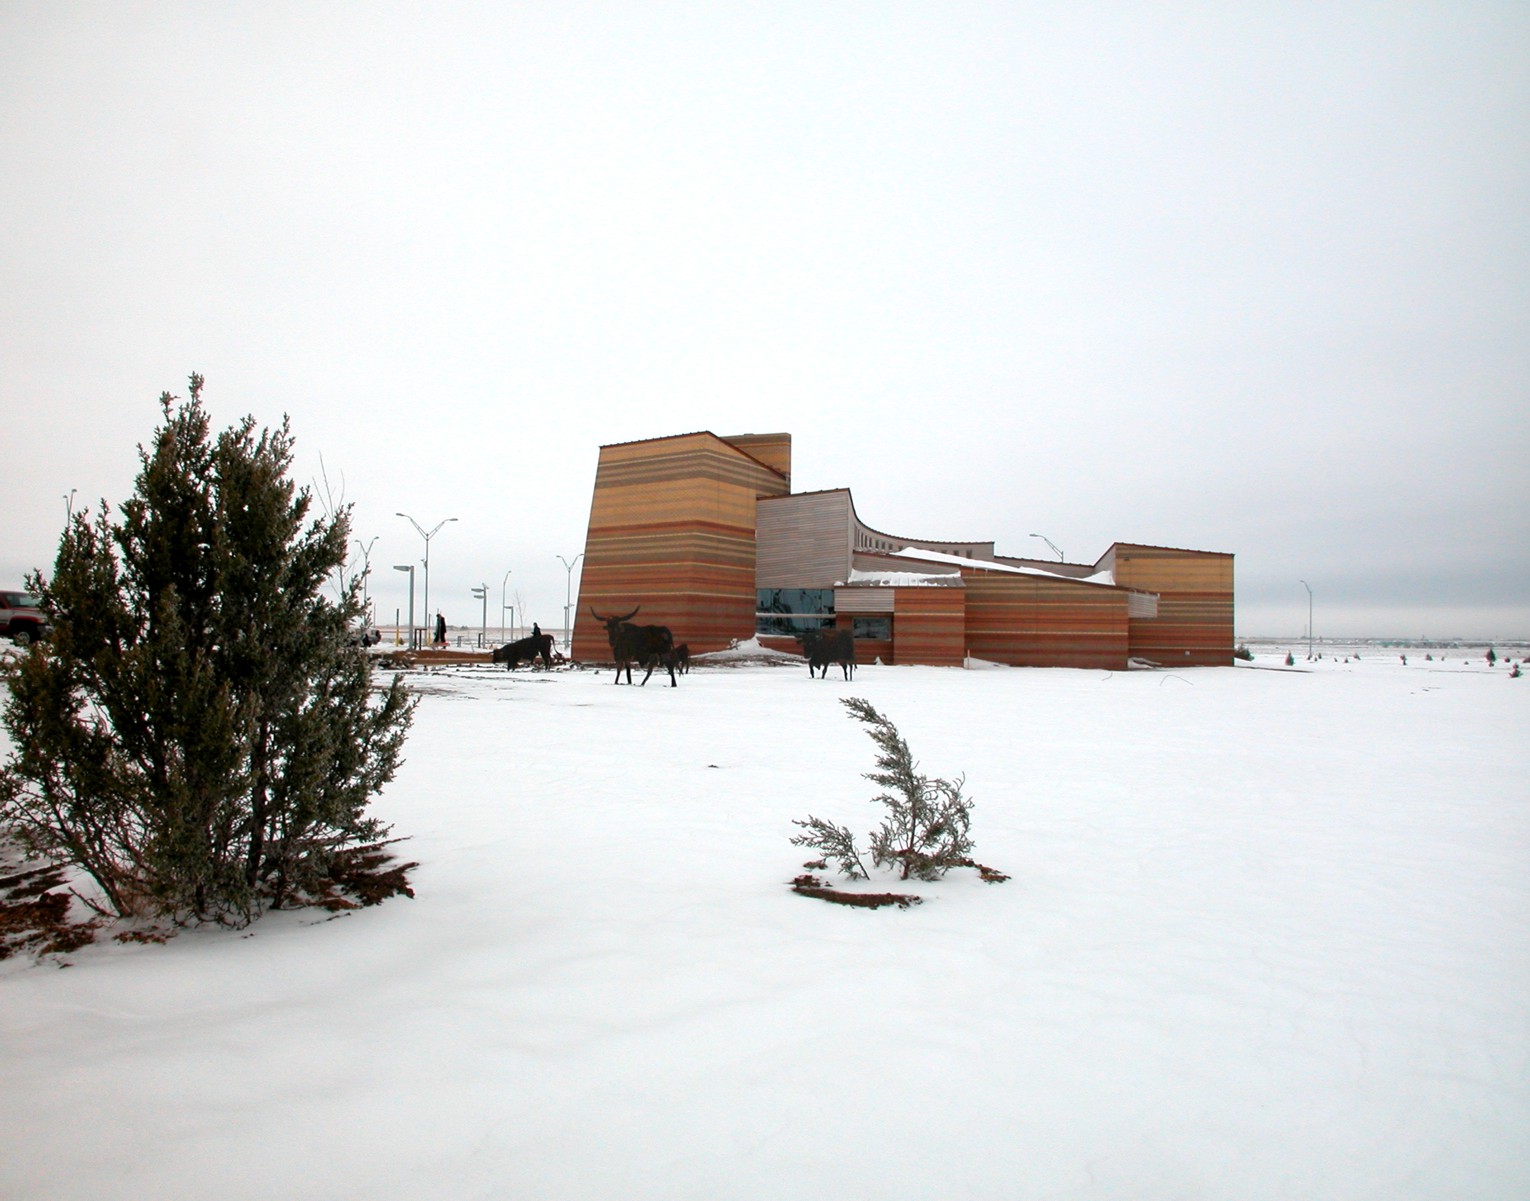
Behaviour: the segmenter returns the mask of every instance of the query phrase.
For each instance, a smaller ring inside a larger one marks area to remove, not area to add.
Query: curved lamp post
[[[1310,662],[1313,658],[1313,638],[1314,634],[1313,625],[1313,599],[1312,590],[1305,580],[1301,580],[1301,582],[1308,592],[1309,600],[1309,615],[1308,630],[1309,652],[1307,657]]]
[[[503,642],[505,639],[505,632],[503,628],[504,616],[505,611],[510,607],[507,603],[507,595],[506,591],[509,577],[512,573],[512,569],[507,569],[502,581],[502,599],[501,612],[502,632],[501,637]],[[512,618],[510,633],[511,640],[513,640],[514,630],[514,623]]]
[[[395,565],[394,569],[403,572],[409,572],[409,618],[410,638],[409,645],[411,650],[417,649],[414,640],[415,617],[414,600],[414,580],[415,568],[412,563],[405,565]]]
[[[1033,538],[1037,538],[1045,542],[1058,557],[1059,562],[1065,562],[1064,553],[1049,539],[1038,533],[1033,533],[1028,536]]]
[[[445,519],[434,527],[427,533],[410,515],[398,511],[395,515],[403,517],[410,522],[425,541],[424,570],[424,609],[428,621],[430,612],[429,599],[429,553],[430,541],[441,529],[447,523],[457,521],[455,517]]]

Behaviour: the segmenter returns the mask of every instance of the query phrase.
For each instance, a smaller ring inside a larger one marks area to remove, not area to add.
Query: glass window
[[[756,620],[756,634],[789,636],[808,631],[834,627],[835,622],[834,616],[810,615],[783,615],[764,613],[758,613]]]
[[[757,612],[787,614],[832,614],[834,610],[834,593],[831,589],[762,589],[757,591]]]
[[[757,591],[756,632],[760,634],[782,635],[789,636],[834,625],[834,589],[762,589]]]
[[[891,619],[885,616],[853,617],[853,635],[855,639],[890,640],[892,636]]]

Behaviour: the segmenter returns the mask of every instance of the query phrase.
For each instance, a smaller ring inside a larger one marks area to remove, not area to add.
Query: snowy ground
[[[1471,652],[1374,652],[1281,670],[1285,647],[1261,646],[1254,667],[1148,672],[862,668],[853,684],[762,665],[696,670],[680,687],[612,688],[609,673],[509,674],[468,667],[416,678],[423,697],[404,770],[378,803],[419,861],[417,895],[342,918],[275,913],[245,932],[183,934],[164,946],[98,945],[59,962],[8,966],[0,984],[0,1197],[56,1201],[231,1198],[831,1199],[1516,1198],[1530,1197],[1530,811],[1525,744],[1530,686]],[[929,773],[967,776],[978,859],[1013,874],[1001,885],[954,873],[910,909],[851,910],[788,892],[805,856],[786,840],[809,812],[870,830],[872,743],[837,703],[863,695],[897,722]]]

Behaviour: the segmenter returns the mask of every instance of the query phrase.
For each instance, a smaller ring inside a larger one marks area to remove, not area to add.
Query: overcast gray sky
[[[1121,540],[1235,552],[1239,636],[1302,634],[1312,584],[1319,635],[1530,637],[1530,5],[1505,4],[833,3],[159,4],[0,1],[0,404],[5,449],[0,583],[51,564],[70,489],[91,505],[125,500],[162,391],[201,371],[215,422],[293,420],[304,483],[324,464],[373,548],[374,592],[385,620],[408,599],[396,564],[420,559],[424,544],[397,511],[447,525],[431,544],[431,600],[456,624],[478,623],[471,586],[489,583],[494,626],[504,583],[544,625],[561,621],[568,558],[582,551],[598,445],[681,432],[793,432],[796,488],[851,487],[863,520],[894,535],[997,539],[1001,553],[1046,555],[1039,532],[1081,562]]]

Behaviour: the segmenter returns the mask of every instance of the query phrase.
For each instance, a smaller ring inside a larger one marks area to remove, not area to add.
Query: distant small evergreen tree
[[[2,718],[18,751],[0,773],[0,818],[30,849],[81,867],[100,886],[105,909],[118,914],[242,922],[322,884],[340,856],[385,839],[389,828],[365,813],[370,798],[395,773],[414,708],[399,678],[374,695],[370,658],[347,643],[348,626],[362,615],[356,582],[336,601],[324,597],[325,581],[346,558],[349,511],[307,522],[311,496],[288,480],[293,444],[288,425],[256,433],[252,417],[212,439],[201,400],[202,378],[193,374],[189,402],[162,394],[163,424],[140,454],[141,470],[120,515],[75,513],[61,540],[52,578],[29,577],[54,625],[53,637],[0,669],[10,694]]]
[[[953,781],[920,775],[909,747],[892,723],[863,698],[842,698],[842,702],[854,718],[869,726],[868,732],[878,747],[877,770],[864,776],[885,790],[872,800],[888,808],[881,827],[870,835],[870,850],[874,866],[897,866],[903,879],[939,880],[950,867],[968,865],[973,845],[969,830],[972,801],[962,796],[964,777]],[[852,879],[869,876],[848,829],[811,816],[806,820],[793,821],[807,832],[790,839],[794,845],[809,847],[836,861],[842,872]]]

